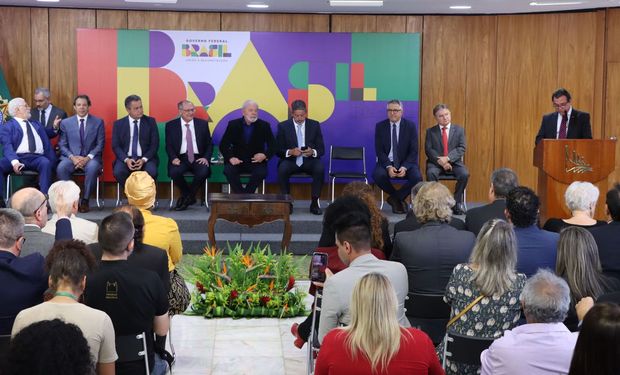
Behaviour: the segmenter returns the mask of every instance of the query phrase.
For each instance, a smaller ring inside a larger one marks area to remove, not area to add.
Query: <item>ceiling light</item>
[[[171,4],[176,4],[177,2],[177,0],[125,0],[125,2],[134,3],[152,3]]]
[[[383,0],[329,0],[329,5],[335,7],[335,6],[354,7],[379,7],[383,6]]]
[[[247,8],[260,9],[264,9],[269,8],[269,5],[267,4],[257,3],[253,3],[251,4],[247,4],[246,6]]]
[[[471,6],[467,5],[454,5],[449,7],[450,9],[459,10],[464,10],[471,9]]]
[[[557,6],[574,5],[578,5],[583,3],[583,1],[568,1],[566,2],[530,2],[529,5],[532,6]]]

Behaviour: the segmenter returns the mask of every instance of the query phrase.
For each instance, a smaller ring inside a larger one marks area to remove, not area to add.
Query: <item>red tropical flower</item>
[[[260,297],[260,303],[264,306],[266,306],[269,301],[271,300],[270,297],[266,296],[262,296],[264,297]]]
[[[236,299],[238,296],[238,292],[236,290],[232,290],[230,293],[230,297],[228,297],[232,300]]]
[[[294,286],[295,282],[295,279],[293,275],[291,275],[290,277],[289,275],[288,285],[287,283],[286,291],[287,291],[291,290]]]
[[[202,284],[198,281],[196,281],[195,285],[197,289],[200,293],[204,293],[205,292],[204,285]]]

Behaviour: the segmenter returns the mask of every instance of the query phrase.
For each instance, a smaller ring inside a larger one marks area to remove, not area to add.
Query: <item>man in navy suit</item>
[[[0,142],[3,147],[3,156],[0,160],[0,196],[4,197],[6,176],[10,173],[21,174],[24,169],[38,172],[40,191],[46,195],[51,182],[52,168],[55,162],[55,155],[51,147],[49,139],[42,125],[36,121],[30,121],[30,108],[23,98],[13,98],[8,105],[9,113],[13,118],[0,128]],[[0,208],[5,206],[4,199],[0,199]]]
[[[103,120],[88,113],[92,102],[87,95],[77,95],[74,100],[74,108],[76,115],[62,121],[60,127],[60,137],[59,144],[61,152],[60,162],[57,167],[57,175],[60,180],[69,180],[74,171],[80,170],[85,172],[85,184],[82,197],[79,206],[79,212],[84,213],[89,211],[89,199],[103,164],[102,155],[105,139],[105,130]]]
[[[136,171],[145,170],[155,181],[157,178],[158,158],[157,154],[159,147],[159,135],[156,121],[154,118],[144,115],[142,103],[140,97],[136,95],[130,95],[125,100],[125,107],[129,115],[115,121],[113,126],[112,141],[112,148],[116,158],[113,168],[113,173],[117,181],[123,186],[130,174]]]
[[[58,135],[60,128],[60,124],[63,119],[67,118],[66,112],[60,108],[53,105],[50,100],[51,93],[48,88],[40,87],[36,89],[35,88],[34,97],[35,108],[31,108],[31,118],[38,121],[42,124],[49,138],[53,138]]]
[[[464,204],[464,192],[468,182],[469,174],[468,170],[464,164],[463,159],[466,147],[466,142],[464,129],[460,126],[451,123],[451,112],[446,104],[437,104],[432,111],[438,124],[426,130],[425,145],[425,152],[427,157],[426,172],[428,181],[437,181],[440,174],[453,174],[457,180],[454,195],[456,203],[453,208],[453,212],[458,215],[465,213]]]
[[[212,155],[213,147],[208,122],[202,119],[195,118],[195,107],[191,101],[183,100],[178,103],[180,117],[166,123],[165,130],[166,137],[165,142],[167,155],[169,160],[168,169],[169,176],[181,191],[181,196],[177,201],[175,209],[180,212],[196,202],[196,193],[211,174],[209,161]],[[191,187],[186,181],[182,174],[189,171],[193,172],[194,176]]]
[[[412,187],[422,180],[418,162],[418,139],[417,128],[414,123],[403,118],[403,106],[399,100],[390,100],[387,105],[388,118],[376,124],[375,131],[375,148],[377,159],[377,163],[373,173],[373,178],[376,184],[389,195],[387,201],[391,206],[394,213],[406,213],[404,200],[408,197]],[[390,180],[395,178],[404,179],[405,183],[397,191]]]
[[[254,193],[257,187],[267,175],[267,161],[274,155],[276,147],[274,137],[269,123],[258,118],[258,104],[252,100],[246,100],[242,107],[243,117],[229,122],[220,144],[220,150],[225,162],[224,171],[233,193]],[[239,177],[241,173],[251,173],[249,181],[244,188]]]
[[[606,213],[611,221],[606,225],[594,227],[589,229],[595,239],[598,249],[599,256],[603,272],[606,275],[620,280],[620,253],[618,243],[620,243],[620,184],[616,183],[606,194]]]
[[[572,107],[571,102],[571,95],[566,89],[561,88],[552,93],[552,103],[556,111],[543,116],[540,129],[536,137],[535,143],[537,144],[543,139],[592,139],[592,133],[589,113],[580,111]]]
[[[320,159],[324,154],[324,143],[320,125],[317,121],[307,118],[307,106],[302,100],[294,100],[291,105],[292,118],[278,124],[277,139],[278,155],[280,159],[278,166],[278,178],[282,194],[289,194],[290,190],[289,177],[295,173],[309,173],[312,177],[312,183],[310,212],[316,215],[323,214],[318,204],[324,179],[324,166]]]

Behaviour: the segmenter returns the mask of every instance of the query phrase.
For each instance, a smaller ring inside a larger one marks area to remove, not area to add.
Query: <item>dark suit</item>
[[[159,147],[159,134],[157,124],[155,119],[144,114],[139,121],[139,143],[141,150],[141,155],[132,155],[133,159],[143,158],[147,159],[142,168],[145,171],[155,180],[157,179],[158,156],[157,155]],[[114,122],[112,137],[112,148],[116,158],[113,168],[113,173],[117,181],[123,186],[126,180],[132,172],[128,168],[124,160],[127,158],[131,148],[130,127],[133,127],[133,120],[126,116]]]
[[[535,224],[527,228],[514,227],[518,247],[517,260],[517,272],[524,273],[528,278],[536,273],[538,269],[547,268],[555,271],[556,264],[557,246],[559,238],[559,234],[539,229]]]
[[[402,232],[407,232],[416,230],[421,228],[424,225],[418,221],[416,216],[411,212],[410,212],[405,219],[395,224],[394,229],[394,239],[397,233]],[[458,230],[465,230],[466,226],[464,222],[460,219],[453,216],[448,224]]]
[[[258,119],[250,125],[246,125],[244,118],[242,118],[230,121],[222,138],[220,144],[220,150],[225,162],[224,172],[231,187],[232,192],[237,193],[254,193],[258,186],[267,175],[267,161],[275,154],[276,146],[274,137],[269,124],[265,121]],[[266,155],[266,159],[260,163],[252,163],[251,160],[256,153],[262,153]],[[250,173],[251,177],[245,188],[241,185],[240,173]],[[248,141],[245,140],[244,131],[244,126],[251,126],[252,128],[250,137]],[[234,166],[228,161],[233,157],[240,159],[242,163]]]
[[[409,286],[409,292],[425,294],[443,294],[454,267],[458,264],[467,262],[475,243],[475,236],[470,232],[456,229],[446,223],[434,222],[427,222],[419,230],[398,233],[395,238],[391,259],[404,264],[408,272]]]
[[[80,124],[77,115],[63,120],[60,125],[60,137],[59,144],[61,153],[60,162],[57,167],[57,175],[59,180],[69,180],[75,169],[74,165],[70,158],[72,156],[86,156],[91,155],[92,159],[84,166],[85,178],[84,188],[82,194],[82,199],[88,199],[95,186],[97,177],[101,170],[103,164],[102,160],[102,156],[105,140],[105,130],[103,120],[95,116],[89,114],[85,123],[84,145],[82,146],[80,135]]]
[[[465,220],[466,228],[469,231],[473,233],[477,236],[485,223],[489,220],[497,218],[498,219],[506,220],[504,212],[506,205],[506,199],[497,199],[489,204],[471,209],[467,211]]]
[[[165,128],[166,137],[165,142],[169,162],[168,165],[168,174],[175,184],[181,191],[183,197],[195,197],[196,193],[210,175],[211,171],[209,165],[198,164],[196,160],[200,158],[205,158],[209,163],[211,158],[213,150],[212,140],[209,129],[209,125],[207,121],[197,118],[193,118],[194,132],[197,150],[194,150],[194,161],[189,163],[187,152],[180,154],[182,141],[186,136],[187,130],[185,123],[180,117],[166,123]],[[183,176],[184,173],[190,171],[194,174],[193,181],[190,187]],[[181,161],[181,165],[174,165],[170,162],[177,158]]]
[[[307,157],[303,157],[303,162],[301,166],[297,166],[295,156],[286,157],[286,151],[297,147],[301,148],[297,138],[296,126],[293,120],[290,119],[278,124],[277,136],[276,140],[277,146],[277,154],[280,158],[278,165],[278,177],[280,188],[282,194],[289,194],[290,190],[290,186],[289,179],[292,174],[304,172],[312,175],[312,190],[311,194],[313,199],[318,199],[320,195],[324,179],[324,167],[321,158],[325,151],[323,138],[320,125],[317,121],[309,119],[305,119],[305,129],[303,139],[304,145],[316,151],[316,156]]]
[[[17,154],[16,152],[23,138],[28,136],[24,133],[16,118],[13,118],[0,127],[0,142],[3,147],[3,156],[0,160],[0,196],[4,197],[5,189],[5,182],[7,174],[13,173],[12,160],[17,160],[24,165],[23,170],[29,170],[39,172],[39,183],[40,191],[46,195],[51,182],[52,168],[56,159],[48,137],[43,127],[36,121],[29,121],[35,131],[41,139],[43,147],[43,154],[27,153],[23,153]]]
[[[599,256],[604,274],[608,276],[613,277],[620,280],[620,246],[618,245],[620,241],[620,221],[611,221],[608,225],[595,227],[589,229],[593,236],[597,244]]]
[[[392,130],[390,121],[387,119],[376,124],[375,129],[375,150],[377,159],[377,163],[373,172],[373,178],[376,184],[384,191],[391,196],[395,196],[399,201],[404,201],[410,193],[413,186],[422,180],[418,162],[418,134],[416,124],[401,117],[398,135],[398,145],[396,153],[398,164],[390,161],[389,156],[392,146],[391,134]],[[399,190],[395,189],[391,182],[387,169],[388,166],[393,166],[398,169],[402,166],[407,169],[406,176],[406,181]],[[393,160],[397,159],[393,156]]]
[[[566,139],[592,139],[592,133],[589,113],[576,110],[574,107],[572,109],[567,126]],[[559,114],[557,111],[543,116],[540,129],[536,137],[535,143],[538,144],[543,139],[557,139],[558,128],[557,123]]]
[[[452,172],[457,180],[454,196],[457,203],[462,203],[465,190],[469,176],[469,172],[464,164],[463,159],[466,147],[466,141],[464,129],[460,126],[451,123],[448,133],[448,157],[452,166]],[[444,156],[443,153],[442,130],[438,124],[426,130],[425,145],[425,152],[427,157],[426,172],[428,181],[437,181],[439,176],[446,173],[437,161],[440,156]]]
[[[43,124],[44,121],[41,120],[41,111],[37,108],[31,108],[31,119],[35,120],[44,125],[44,126],[46,133],[49,138],[53,138],[57,136],[59,132],[54,129],[53,126],[54,121],[57,116],[62,119],[66,119],[67,115],[65,111],[51,104],[51,109],[47,116],[47,121]]]

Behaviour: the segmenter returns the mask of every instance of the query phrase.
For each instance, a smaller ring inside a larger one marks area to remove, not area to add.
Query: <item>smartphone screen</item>
[[[312,256],[311,265],[311,272],[310,277],[312,281],[324,282],[326,278],[325,274],[325,270],[327,267],[328,260],[328,256],[326,253],[314,252]]]

